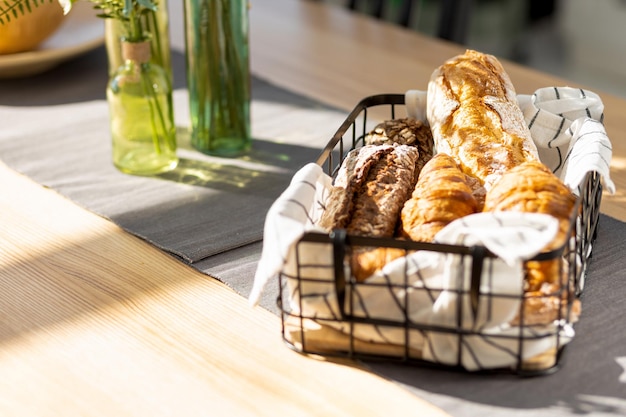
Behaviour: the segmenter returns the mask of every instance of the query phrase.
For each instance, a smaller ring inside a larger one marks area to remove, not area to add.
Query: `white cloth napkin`
[[[601,175],[605,188],[611,193],[615,193],[615,186],[610,179],[609,168],[612,152],[611,143],[602,124],[604,106],[599,96],[591,91],[568,87],[548,87],[537,90],[533,95],[518,95],[518,101],[537,147],[541,161],[565,182],[574,192],[587,172],[596,171]],[[577,168],[568,170],[568,166]]]
[[[366,283],[349,286],[345,302],[351,305],[354,316],[373,317],[397,322],[399,326],[377,326],[366,324],[351,324],[341,321],[341,309],[335,293],[332,245],[311,242],[296,244],[305,232],[319,229],[314,224],[323,211],[332,181],[317,164],[308,164],[295,175],[290,186],[273,205],[266,218],[263,249],[250,298],[251,304],[256,304],[266,283],[280,273],[287,277],[291,309],[295,314],[331,320],[325,323],[344,331],[352,331],[355,337],[368,341],[404,345],[408,339],[410,347],[421,350],[425,359],[441,363],[456,364],[459,356],[464,367],[470,370],[514,365],[520,356],[528,358],[569,341],[574,334],[571,326],[558,327],[556,323],[524,330],[509,324],[518,312],[523,288],[523,261],[540,252],[557,235],[558,221],[549,215],[522,213],[478,213],[451,223],[436,236],[437,242],[469,246],[481,245],[498,255],[498,259],[486,259],[482,273],[478,300],[468,300],[471,271],[467,258],[456,255],[419,251],[393,261],[369,278]],[[540,89],[534,96],[519,96],[520,103],[529,124],[534,120],[532,134],[542,157],[546,157],[565,182],[575,191],[587,171],[599,171],[608,190],[613,193],[614,186],[609,177],[610,143],[602,126],[602,105],[596,94],[579,91],[576,101],[570,89],[556,89],[562,99],[555,98],[555,89]],[[456,333],[411,331],[408,336],[402,324],[406,320],[416,323],[455,329],[461,316],[461,327],[470,330],[480,329],[477,335],[466,337],[460,344]],[[425,100],[424,92],[409,91],[406,97],[408,115],[423,119]],[[519,344],[519,334],[530,334],[534,336]],[[581,110],[584,100],[593,100],[593,105]],[[402,287],[406,281],[412,290],[407,291]],[[575,164],[576,169],[567,170],[568,164]]]
[[[294,176],[289,186],[270,208],[266,217],[264,228],[264,239],[262,251],[255,277],[255,281],[249,298],[255,305],[260,298],[263,288],[268,280],[277,274],[288,260],[288,255],[294,243],[298,241],[305,231],[314,229],[317,221],[323,210],[323,201],[325,201],[332,184],[332,179],[324,173],[321,167],[317,164],[309,163],[299,170]]]

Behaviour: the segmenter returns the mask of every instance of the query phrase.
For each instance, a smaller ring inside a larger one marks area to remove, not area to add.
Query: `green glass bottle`
[[[250,80],[248,30],[248,0],[184,0],[187,77],[190,105],[191,129],[191,142],[193,147],[204,153],[222,156],[237,156],[248,150],[251,146],[250,123]]]
[[[176,132],[170,98],[171,86],[166,71],[159,66],[150,62],[150,41],[134,42],[121,41],[124,64],[117,69],[111,78],[107,90],[107,98],[109,105],[113,160],[114,165],[122,172],[139,175],[151,175],[168,171],[174,169],[178,163],[176,151]]]

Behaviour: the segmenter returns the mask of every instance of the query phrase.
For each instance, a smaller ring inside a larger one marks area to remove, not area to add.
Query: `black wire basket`
[[[564,348],[572,336],[573,325],[576,321],[593,241],[597,233],[602,189],[599,175],[594,172],[588,174],[580,185],[578,198],[571,216],[569,236],[560,247],[540,254],[526,262],[555,264],[557,286],[548,293],[513,295],[484,290],[481,281],[485,269],[490,268],[496,256],[482,246],[465,246],[418,242],[399,239],[352,236],[340,230],[329,233],[307,232],[295,246],[291,262],[293,267],[282,271],[279,277],[278,307],[281,313],[283,338],[292,349],[305,354],[366,360],[398,361],[403,363],[479,372],[505,372],[528,376],[548,374],[558,369]],[[424,252],[453,255],[468,272],[469,280],[452,288],[416,285],[407,272],[402,280],[357,281],[346,266],[349,254],[362,248],[390,248],[404,252],[405,257],[418,252]],[[329,176],[334,178],[347,152],[364,144],[364,138],[376,121],[404,117],[404,94],[382,94],[364,98],[351,112],[322,152],[317,162]],[[455,316],[445,323],[424,322],[414,318],[415,300],[432,298],[444,291],[452,292],[456,301]],[[480,322],[481,308],[515,296],[519,311],[514,324],[501,333],[488,332]],[[504,366],[482,363],[468,347],[477,343],[496,349],[498,355],[510,357]],[[373,313],[363,307],[363,294],[378,296],[387,300],[399,314]],[[550,303],[555,313],[544,322],[532,321],[524,317],[526,309],[534,304]],[[449,352],[442,356],[430,346],[430,341],[437,337],[444,338],[450,346]],[[315,298],[318,305],[326,306],[327,314],[306,306],[310,298]],[[307,255],[313,247],[322,249],[326,256],[309,259]],[[537,346],[548,346],[544,351],[537,352]],[[362,334],[382,335],[379,339]],[[468,359],[473,365],[468,370]]]

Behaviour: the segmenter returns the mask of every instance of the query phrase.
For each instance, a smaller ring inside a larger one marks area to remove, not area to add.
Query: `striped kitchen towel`
[[[546,87],[537,90],[533,95],[517,95],[518,101],[537,147],[541,161],[565,182],[572,190],[576,190],[585,174],[590,171],[595,171],[601,174],[606,190],[615,193],[615,187],[610,178],[609,169],[612,152],[611,144],[602,123],[604,106],[599,96],[591,91],[569,87]],[[576,166],[576,169],[567,168]]]

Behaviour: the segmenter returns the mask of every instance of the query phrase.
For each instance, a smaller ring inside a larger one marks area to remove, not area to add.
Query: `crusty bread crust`
[[[374,127],[374,129],[366,134],[364,138],[365,144],[372,145],[381,145],[385,144],[396,145],[411,145],[416,147],[419,151],[419,158],[417,164],[417,172],[419,173],[423,167],[432,157],[434,153],[434,146],[432,132],[429,126],[420,120],[408,117],[406,118],[385,120]]]
[[[346,229],[348,233],[362,236],[393,237],[401,208],[413,189],[417,177],[416,170],[419,153],[417,147],[405,145],[367,145],[350,152],[343,161],[332,189],[326,202],[326,208],[318,224],[329,231],[338,228]]]
[[[390,153],[394,148],[390,145],[382,145],[380,146],[367,146],[351,150],[344,159],[341,165],[326,203],[326,207],[318,224],[322,227],[328,230],[341,229],[346,229],[351,221],[354,212],[355,194],[360,191],[367,179],[370,171],[377,164],[384,155]]]
[[[366,145],[350,152],[343,161],[331,192],[326,202],[326,208],[318,224],[328,230],[344,228],[350,235],[376,237],[394,237],[401,210],[414,187],[417,177],[416,171],[420,154],[417,147],[406,145]],[[358,247],[353,249],[350,259],[353,274],[358,281],[364,280],[391,260],[403,255],[403,251],[380,248]]]
[[[539,160],[537,150],[516,99],[515,89],[501,64],[494,56],[467,49],[465,54],[452,58],[434,71],[428,86],[427,107],[427,118],[433,133],[436,151],[449,154],[458,162],[465,173],[479,179],[488,191],[504,172],[524,162]]]
[[[364,236],[383,237],[392,237],[395,232],[400,212],[404,203],[409,197],[416,181],[415,169],[419,154],[417,147],[402,145],[393,147],[393,151],[382,156],[378,163],[370,170],[367,180],[356,194],[354,202],[354,212],[351,220],[346,229],[349,234]]]

